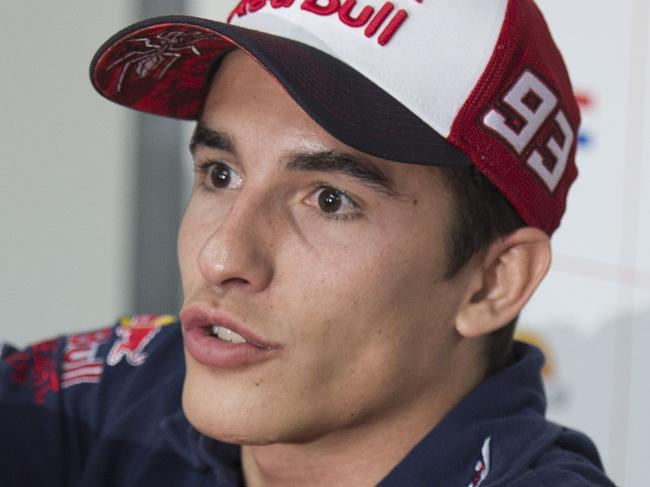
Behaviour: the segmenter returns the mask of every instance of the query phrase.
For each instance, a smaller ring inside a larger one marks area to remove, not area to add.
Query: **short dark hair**
[[[473,166],[466,167],[441,168],[440,172],[451,191],[454,210],[447,248],[449,249],[447,273],[446,278],[454,277],[476,253],[485,249],[497,239],[505,236],[526,225],[518,214],[498,189],[481,173]],[[488,364],[488,373],[494,372],[510,363],[514,332],[518,318],[516,318],[490,335],[486,349]]]

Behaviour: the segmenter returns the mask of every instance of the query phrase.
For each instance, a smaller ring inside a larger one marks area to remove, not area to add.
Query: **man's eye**
[[[358,216],[360,212],[359,206],[354,202],[350,196],[343,192],[334,188],[326,186],[319,186],[316,190],[307,200],[311,205],[318,206],[319,210],[328,217],[336,219],[344,218],[346,219]]]
[[[201,173],[201,178],[205,187],[215,189],[213,188],[221,189],[238,187],[241,182],[241,176],[227,164],[222,162],[211,162],[198,168]]]
[[[212,186],[220,188],[224,188],[228,187],[231,183],[232,179],[232,175],[231,170],[228,166],[222,163],[213,163],[208,169],[208,175]]]
[[[338,212],[342,208],[344,195],[338,191],[331,188],[323,188],[320,192],[318,196],[318,203],[321,210],[326,213],[334,213]]]

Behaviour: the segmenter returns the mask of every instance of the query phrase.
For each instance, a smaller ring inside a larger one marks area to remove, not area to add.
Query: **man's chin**
[[[199,432],[213,439],[227,443],[243,445],[265,445],[275,442],[272,438],[261,435],[258,427],[238,414],[234,414],[230,411],[224,411],[219,407],[208,408],[205,404],[197,404],[196,400],[184,391],[183,396],[183,411],[190,424]]]
[[[308,427],[295,417],[291,415],[279,417],[267,408],[260,406],[254,408],[236,407],[235,403],[218,401],[214,403],[205,395],[194,390],[186,381],[183,391],[183,411],[188,421],[196,430],[210,438],[227,443],[245,446],[265,446],[282,443],[287,444],[303,444],[313,442],[326,435],[326,428]]]
[[[272,421],[273,414],[262,405],[266,403],[262,397],[255,397],[260,392],[256,391],[230,391],[226,394],[218,394],[208,377],[202,377],[200,372],[195,371],[186,376],[183,388],[182,399],[183,412],[190,423],[197,431],[213,439],[233,444],[246,445],[268,445],[280,441],[282,436],[278,431],[279,421]]]

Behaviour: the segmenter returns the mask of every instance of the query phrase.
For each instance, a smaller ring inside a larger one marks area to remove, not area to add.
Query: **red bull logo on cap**
[[[400,8],[392,15],[396,7],[393,2],[388,1],[380,8],[376,9],[369,5],[363,6],[357,4],[356,0],[319,0],[303,0],[300,6],[301,10],[322,16],[330,16],[336,14],[342,24],[352,28],[358,28],[365,27],[364,33],[367,38],[371,38],[380,30],[377,42],[383,46],[387,45],[397,31],[407,19],[409,15],[406,10]],[[274,9],[289,8],[293,6],[295,0],[250,0],[241,0],[237,6],[233,9],[228,18],[228,22],[232,21],[234,17],[242,17],[260,10],[268,4]],[[422,0],[414,0],[418,3],[422,3]]]

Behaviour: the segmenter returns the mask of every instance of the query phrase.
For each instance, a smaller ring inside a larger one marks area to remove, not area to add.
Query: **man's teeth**
[[[221,340],[229,343],[238,344],[247,343],[243,337],[229,329],[221,326],[212,326],[212,334]]]

